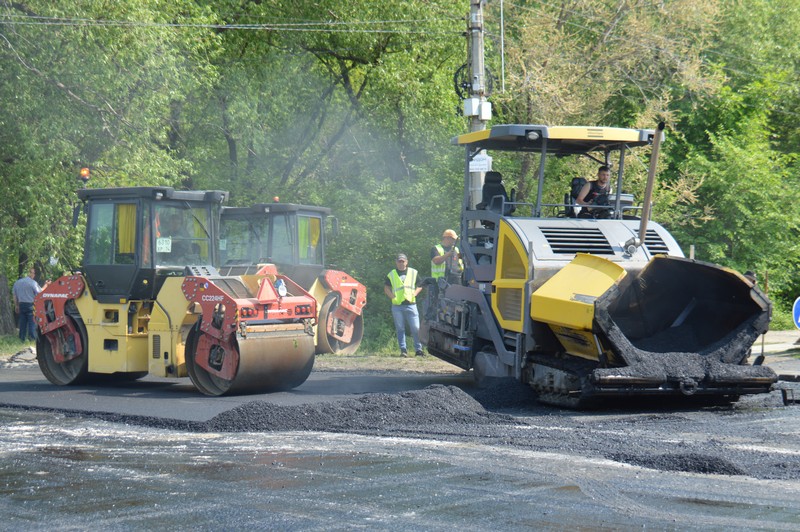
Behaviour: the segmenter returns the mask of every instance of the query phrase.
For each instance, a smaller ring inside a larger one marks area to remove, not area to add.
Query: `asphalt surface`
[[[206,421],[226,411],[254,401],[262,401],[283,406],[292,406],[335,401],[371,393],[396,393],[423,389],[432,385],[452,385],[476,393],[470,375],[453,366],[452,373],[413,373],[401,371],[322,371],[315,369],[307,381],[296,389],[278,393],[215,397],[209,397],[199,394],[188,379],[166,379],[149,377],[130,383],[103,386],[95,385],[61,387],[50,384],[39,371],[33,350],[26,349],[5,360],[0,360],[0,406],[98,412],[137,416],[146,416],[189,421]],[[763,353],[763,364],[772,368],[784,382],[800,381],[800,341],[800,331],[770,331],[754,343],[750,363]]]
[[[278,394],[213,398],[198,395],[188,380],[145,379],[122,387],[55,387],[40,375],[31,353],[19,353],[0,366],[0,510],[8,529],[50,530],[55,522],[61,529],[152,530],[200,529],[407,530],[535,530],[655,528],[661,530],[798,530],[800,500],[800,406],[784,406],[780,391],[744,397],[731,406],[701,407],[667,403],[623,403],[602,411],[574,412],[537,404],[530,389],[512,381],[478,391],[466,373],[417,373],[397,371],[315,371],[299,389]],[[763,342],[764,362],[785,377],[779,386],[799,391],[798,332],[768,333]],[[762,353],[757,341],[751,361]]]
[[[190,421],[206,421],[221,413],[253,401],[264,401],[285,406],[330,402],[366,393],[395,393],[421,389],[434,384],[471,385],[471,378],[462,372],[450,374],[414,374],[398,372],[375,372],[365,373],[341,371],[314,371],[302,386],[286,392],[215,397],[204,396],[196,390],[189,379],[166,379],[147,377],[131,383],[104,386],[94,385],[61,387],[51,384],[44,378],[35,362],[21,360],[32,358],[32,353],[0,370],[0,406],[24,407],[147,416]]]

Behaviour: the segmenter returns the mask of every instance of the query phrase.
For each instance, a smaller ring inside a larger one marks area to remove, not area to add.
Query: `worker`
[[[443,232],[441,239],[441,243],[431,248],[431,277],[436,279],[444,277],[449,284],[460,284],[463,270],[463,261],[460,257],[460,252],[458,248],[455,244],[458,237],[457,233],[453,229],[448,229]]]
[[[35,296],[44,289],[35,281],[35,269],[31,266],[28,271],[28,275],[22,277],[14,283],[12,288],[15,310],[19,317],[19,335],[20,341],[25,342],[28,335],[32,341],[36,341],[36,326],[33,314],[34,309],[33,304]],[[49,285],[49,281],[44,284],[45,289]]]
[[[406,323],[407,323],[413,339],[416,356],[425,356],[419,338],[419,315],[416,303],[416,297],[423,288],[418,283],[418,271],[408,266],[408,259],[406,254],[401,253],[396,256],[396,267],[388,274],[384,287],[384,292],[392,302],[392,314],[397,336],[398,343],[402,357],[408,357],[406,342]]]
[[[608,165],[603,165],[598,168],[596,180],[587,182],[581,190],[576,199],[576,203],[582,206],[595,205],[608,205],[608,195],[610,192],[610,169]],[[609,217],[611,213],[609,209],[596,209],[582,208],[579,217]]]
[[[165,237],[169,238],[169,262],[176,264],[182,264],[188,260],[191,250],[190,235],[184,223],[184,220],[179,211],[167,211],[162,214],[163,221],[158,230],[158,236],[163,238]]]

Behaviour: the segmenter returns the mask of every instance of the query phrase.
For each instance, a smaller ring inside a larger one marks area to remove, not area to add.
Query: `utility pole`
[[[470,132],[485,130],[486,124],[491,118],[491,103],[486,100],[486,78],[484,62],[484,7],[487,0],[470,0],[470,13],[468,23],[467,37],[469,42],[469,57],[471,80],[469,95],[464,101],[464,116],[469,118]],[[473,210],[480,201],[485,172],[491,170],[491,158],[482,150],[479,154],[475,154],[469,165],[468,188],[467,205]]]

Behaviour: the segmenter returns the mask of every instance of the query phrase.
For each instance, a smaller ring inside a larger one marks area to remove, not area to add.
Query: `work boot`
[[[404,349],[402,349],[400,355],[400,356],[404,358],[408,358],[408,355],[406,350]]]
[[[424,357],[425,355],[423,351],[424,350],[417,350],[415,354],[416,357]]]

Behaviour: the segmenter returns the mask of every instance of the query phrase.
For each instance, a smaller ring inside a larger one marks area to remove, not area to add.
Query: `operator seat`
[[[484,184],[482,188],[482,201],[476,205],[477,209],[483,209],[488,210],[505,215],[509,215],[515,211],[515,206],[508,203],[512,200],[510,200],[502,181],[502,176],[499,172],[493,171],[488,171],[485,176]]]
[[[576,177],[572,179],[570,192],[565,194],[564,201],[567,217],[575,218],[580,211],[580,207],[573,207],[577,202],[577,198],[586,182],[586,179],[582,177]]]

